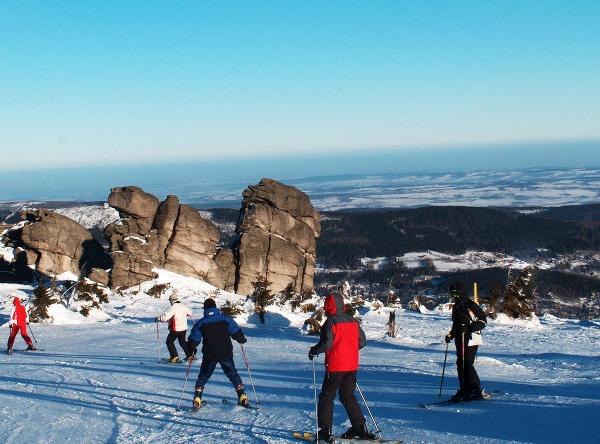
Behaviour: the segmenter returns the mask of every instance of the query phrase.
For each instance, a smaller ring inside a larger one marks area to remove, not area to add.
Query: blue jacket
[[[230,317],[221,313],[217,307],[204,310],[204,317],[195,323],[188,338],[188,344],[192,352],[202,342],[202,348],[203,360],[212,361],[219,361],[233,359],[233,351],[232,338],[241,344],[247,341],[241,329],[235,321]]]

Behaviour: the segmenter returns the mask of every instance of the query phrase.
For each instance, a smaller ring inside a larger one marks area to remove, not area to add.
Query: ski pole
[[[259,405],[259,403],[253,381],[250,371],[249,366],[244,347],[242,344],[240,344],[243,355],[251,384],[253,391],[255,399],[257,405]]]
[[[358,383],[356,383],[356,388],[357,388],[365,406],[368,412],[375,427],[377,435],[378,433],[381,439],[381,433],[382,433],[377,424],[364,396],[362,391]]]
[[[464,328],[461,334],[462,345],[461,343],[462,365],[462,377],[461,404],[464,403],[464,391],[466,390],[465,383],[465,347],[464,343],[465,335]]]
[[[158,361],[159,365],[161,363],[160,350],[160,339],[158,323],[155,323],[156,327],[157,339],[157,345],[158,357]]]
[[[36,344],[38,342],[28,322],[27,326],[29,327],[29,330]]]
[[[180,407],[183,396],[187,382],[190,372],[193,360],[194,360],[194,355],[193,355],[189,358],[189,362],[187,371],[182,391],[180,397],[178,405],[176,409],[177,412],[180,412]]]
[[[444,360],[442,374],[441,378],[440,387],[438,398],[441,398],[442,392],[442,387],[444,378],[446,362],[447,361],[448,349],[449,344],[447,341],[446,346]]]
[[[316,374],[315,362],[313,358],[312,362],[313,370],[313,382],[314,392],[315,414],[315,421],[316,423],[315,436],[318,437],[318,432],[319,428],[318,421],[318,412],[317,395]]]

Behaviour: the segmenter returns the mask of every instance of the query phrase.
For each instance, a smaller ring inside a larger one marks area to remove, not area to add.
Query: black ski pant
[[[318,423],[319,427],[327,426],[331,430],[333,419],[334,400],[337,392],[339,391],[339,399],[346,411],[352,426],[357,428],[366,422],[365,418],[358,403],[355,393],[357,375],[357,371],[349,371],[345,372],[326,372],[324,378],[318,403]]]
[[[218,363],[227,377],[235,388],[238,395],[244,391],[244,386],[237,370],[233,359],[227,359],[219,361],[211,361],[203,358],[196,383],[196,391],[203,391],[205,385],[208,381],[216,368]]]
[[[174,343],[177,338],[179,344],[183,350],[187,359],[190,355],[188,345],[186,340],[186,336],[187,330],[177,332],[173,331],[169,331],[166,341],[166,344],[171,358],[174,358],[178,356],[178,353]]]
[[[459,340],[455,342],[457,353],[457,370],[461,393],[466,394],[474,390],[480,390],[480,380],[474,366],[474,364],[478,348],[477,344],[473,346],[468,346],[466,340],[464,346],[464,360],[463,357],[463,342]]]

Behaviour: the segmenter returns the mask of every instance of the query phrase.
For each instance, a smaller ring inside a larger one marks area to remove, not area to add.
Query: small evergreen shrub
[[[240,304],[232,303],[228,300],[224,306],[220,307],[220,311],[224,314],[234,318],[243,313],[243,309]]]
[[[91,309],[95,308],[97,309],[101,309],[101,303],[108,303],[109,301],[108,296],[106,295],[104,287],[97,283],[83,278],[82,280],[78,281],[75,287],[74,302],[81,302],[79,311],[85,317],[89,316]],[[90,303],[82,303],[84,301]]]
[[[164,283],[162,284],[156,284],[147,291],[146,293],[151,296],[157,298],[161,298],[162,295],[170,288],[170,284],[168,283]]]
[[[50,288],[40,282],[33,292],[32,303],[29,314],[31,322],[40,322],[49,319],[48,308],[51,305],[57,302]]]
[[[275,300],[275,296],[270,293],[269,287],[270,283],[263,277],[259,277],[256,281],[251,284],[254,286],[254,291],[252,297],[252,299],[255,305],[254,313],[258,313],[261,323],[265,323],[265,312],[266,307],[272,304]]]
[[[316,309],[316,305],[313,303],[307,303],[302,305],[301,306],[301,311],[304,313],[310,313],[315,311]]]

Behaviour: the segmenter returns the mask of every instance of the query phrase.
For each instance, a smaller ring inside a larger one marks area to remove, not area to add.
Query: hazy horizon
[[[214,205],[237,206],[246,187],[257,183],[263,178],[274,179],[298,188],[320,205],[338,208],[346,204],[353,207],[426,205],[429,196],[430,204],[476,202],[480,205],[507,204],[526,205],[520,202],[559,202],[577,203],[578,195],[582,202],[595,201],[600,181],[596,169],[600,171],[600,143],[594,141],[559,144],[499,146],[483,151],[476,148],[441,148],[424,153],[389,152],[384,150],[361,154],[279,157],[274,156],[206,162],[123,165],[53,169],[33,169],[0,173],[1,202],[38,200],[83,202],[106,201],[112,187],[138,186],[162,200],[169,194],[176,195],[184,203],[205,206]],[[565,187],[564,170],[583,168]],[[362,202],[354,198],[353,194],[364,196]],[[546,176],[545,169],[554,171]]]

